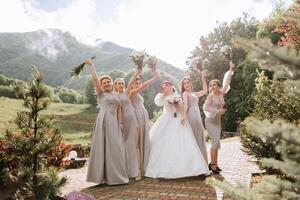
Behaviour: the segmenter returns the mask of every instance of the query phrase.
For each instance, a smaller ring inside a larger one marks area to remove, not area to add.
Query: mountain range
[[[84,70],[82,78],[78,79],[71,79],[69,76],[70,70],[75,66],[83,62],[85,59],[95,55],[97,57],[94,61],[98,73],[105,73],[114,70],[118,70],[128,72],[134,68],[134,66],[129,56],[133,49],[121,46],[112,42],[106,41],[99,39],[95,40],[95,45],[88,45],[82,42],[68,32],[57,29],[44,29],[31,32],[19,33],[0,33],[0,73],[12,78],[16,78],[27,81],[30,76],[32,64],[37,65],[44,75],[45,83],[52,86],[65,86],[76,89],[83,89],[88,71]],[[178,68],[159,59],[157,68],[161,71],[178,79],[181,78],[184,72]]]

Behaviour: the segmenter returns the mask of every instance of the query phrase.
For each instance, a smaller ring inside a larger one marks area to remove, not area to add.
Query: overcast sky
[[[121,45],[139,50],[144,50],[178,67],[182,68],[186,67],[185,62],[190,53],[198,43],[200,36],[207,35],[219,22],[229,21],[242,16],[243,11],[260,20],[268,16],[278,1],[276,0],[0,0],[0,32],[24,32],[47,28],[57,28],[70,32],[77,37],[83,39],[87,43],[91,43],[95,38],[100,38],[106,41],[111,41]],[[293,0],[282,0],[286,5],[290,5]]]

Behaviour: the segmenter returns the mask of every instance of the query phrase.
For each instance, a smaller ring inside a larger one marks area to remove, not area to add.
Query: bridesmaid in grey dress
[[[133,82],[140,72],[139,69],[134,75],[129,82],[126,91],[125,88],[125,81],[121,78],[117,78],[114,82],[114,87],[115,91],[119,93],[119,97],[121,102],[120,120],[121,118],[122,131],[125,143],[126,154],[127,158],[127,171],[130,178],[134,178],[137,180],[141,180],[140,159],[140,154],[138,146],[139,146],[138,137],[138,133],[139,128],[137,120],[134,109],[132,106],[130,99],[130,88],[132,88]]]
[[[108,76],[103,76],[98,79],[94,66],[91,60],[86,60],[85,63],[89,65],[96,91],[97,98],[100,109],[96,121],[96,123],[92,140],[91,150],[87,175],[87,181],[101,184],[104,182],[109,185],[125,184],[129,182],[129,180],[126,169],[126,160],[125,147],[120,124],[118,120],[117,110],[120,105],[120,101],[116,93],[112,92],[113,86],[112,79]]]
[[[203,88],[201,91],[197,92],[193,92],[193,88],[192,81],[189,77],[184,77],[181,81],[181,94],[183,98],[184,104],[184,114],[191,126],[196,140],[198,145],[205,160],[207,163],[207,156],[206,143],[204,135],[204,130],[199,108],[198,101],[199,103],[199,98],[205,95],[208,91],[205,74],[203,71],[201,74],[202,78],[202,82]]]
[[[209,166],[213,173],[218,174],[221,170],[218,165],[218,151],[220,148],[221,125],[221,116],[227,111],[222,107],[225,105],[224,96],[230,89],[230,84],[233,73],[234,64],[230,61],[229,65],[230,69],[225,74],[223,80],[222,87],[221,82],[217,79],[210,81],[209,86],[209,93],[203,106],[205,115],[206,115],[205,122],[206,127],[211,138],[212,143],[211,146],[211,162]]]
[[[132,105],[134,108],[136,116],[138,121],[139,129],[139,147],[141,159],[140,167],[142,172],[142,175],[144,175],[146,167],[147,167],[148,159],[150,151],[150,147],[149,128],[150,130],[149,122],[149,118],[148,113],[143,104],[144,100],[140,93],[157,81],[159,77],[156,71],[153,71],[153,78],[143,83],[140,76],[137,76],[134,81],[133,86],[130,92],[131,101]]]

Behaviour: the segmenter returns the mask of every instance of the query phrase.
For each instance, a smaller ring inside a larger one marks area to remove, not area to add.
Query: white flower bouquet
[[[173,94],[173,95],[167,97],[167,99],[168,103],[173,104],[179,103],[181,100],[182,102],[182,100],[181,96],[177,94]]]
[[[175,104],[177,104],[182,101],[182,100],[181,96],[177,94],[173,94],[173,95],[167,97],[167,99],[166,99],[168,103],[173,104],[174,112],[174,117],[177,117],[176,108],[175,109]]]
[[[142,70],[142,67],[143,69],[145,62],[144,64],[144,60],[146,53],[145,55],[145,51],[133,51],[130,55],[131,58],[134,63],[137,67],[138,69]]]

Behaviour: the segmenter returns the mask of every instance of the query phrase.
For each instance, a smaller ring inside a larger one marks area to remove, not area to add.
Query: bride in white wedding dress
[[[148,164],[146,170],[145,176],[153,178],[165,178],[169,179],[194,176],[197,176],[202,174],[209,175],[209,170],[204,158],[198,146],[191,128],[188,122],[184,117],[182,113],[183,104],[173,86],[169,81],[164,81],[161,85],[163,93],[156,94],[155,101],[156,106],[164,106],[164,112],[154,124],[150,131],[150,139],[151,149]]]

